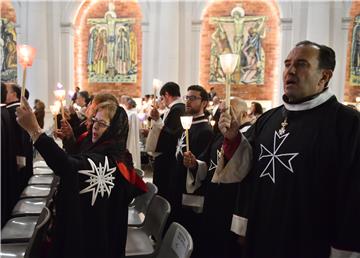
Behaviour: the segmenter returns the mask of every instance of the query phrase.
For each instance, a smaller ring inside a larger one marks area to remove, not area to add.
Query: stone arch
[[[270,1],[266,0],[253,1],[249,0],[245,1],[232,0],[224,1],[217,0],[209,2],[203,12],[202,17],[203,22],[202,27],[200,43],[200,83],[208,89],[213,86],[222,98],[225,96],[225,87],[224,83],[213,84],[209,83],[210,75],[210,59],[211,37],[215,30],[215,25],[211,24],[210,17],[231,17],[231,12],[236,6],[241,6],[245,12],[245,16],[266,16],[265,24],[266,34],[262,41],[262,47],[265,54],[264,78],[262,84],[246,84],[240,83],[232,84],[231,89],[231,95],[240,97],[246,100],[263,100],[272,101],[275,93],[275,89],[278,85],[277,67],[279,55],[280,41],[280,13],[278,5],[275,0]]]
[[[110,92],[117,96],[124,95],[128,95],[133,97],[137,97],[141,95],[142,65],[141,57],[142,49],[142,36],[141,25],[142,15],[140,5],[135,1],[113,1],[117,17],[131,18],[135,18],[134,29],[137,39],[137,58],[138,70],[136,83],[89,83],[88,80],[87,59],[88,39],[91,25],[87,24],[87,18],[103,18],[105,14],[109,9],[109,1],[96,1],[84,0],[78,10],[74,22],[74,29],[75,33],[74,42],[74,86],[79,86],[82,90],[86,90],[93,94],[102,91]]]
[[[344,90],[344,101],[349,102],[356,102],[356,97],[360,97],[360,81],[356,82],[351,79],[355,77],[351,75],[353,74],[351,70],[351,63],[353,60],[352,55],[353,37],[356,36],[355,34],[354,28],[360,30],[360,2],[356,1],[353,1],[350,10],[349,16],[351,19],[348,32],[348,36],[346,66],[346,78]],[[360,38],[359,40],[359,48],[360,46]],[[356,77],[360,78],[360,76]]]

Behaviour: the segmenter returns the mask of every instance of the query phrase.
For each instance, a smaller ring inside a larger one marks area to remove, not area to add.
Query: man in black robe
[[[168,82],[160,89],[160,95],[162,100],[169,109],[169,111],[165,113],[163,118],[161,119],[158,111],[155,107],[151,110],[150,115],[152,119],[152,127],[148,135],[146,145],[146,149],[154,158],[154,163],[153,182],[158,188],[158,194],[169,200],[171,191],[169,184],[172,171],[174,171],[176,166],[176,160],[175,155],[177,140],[182,135],[182,129],[180,120],[180,116],[184,115],[185,110],[185,106],[180,97],[180,88],[175,82]]]
[[[13,132],[14,136],[14,140],[13,145],[15,149],[16,159],[18,171],[16,176],[17,178],[17,182],[15,187],[18,197],[26,186],[30,177],[32,176],[33,172],[33,150],[31,138],[28,134],[24,129],[20,127],[16,120],[16,108],[20,106],[21,88],[14,84],[8,84],[7,87],[6,107],[9,113],[11,121],[11,125]],[[29,96],[29,93],[26,89],[25,96],[28,100]]]
[[[213,137],[213,130],[208,119],[204,114],[208,101],[208,95],[203,87],[197,85],[193,85],[188,88],[187,95],[185,96],[186,104],[186,111],[187,115],[191,115],[193,118],[191,126],[189,130],[189,151],[186,151],[186,137],[185,130],[179,139],[176,152],[177,164],[175,172],[172,176],[170,185],[172,190],[173,195],[171,200],[172,210],[172,214],[171,219],[178,221],[188,230],[192,236],[194,243],[194,251],[191,257],[200,257],[199,248],[202,231],[201,223],[204,198],[206,187],[207,168],[206,161],[208,160],[209,150]]]
[[[16,182],[14,177],[15,177],[17,173],[15,152],[13,143],[14,141],[13,131],[9,113],[5,105],[7,92],[6,85],[3,83],[1,83],[1,228],[9,218],[12,210],[18,197],[14,191]]]
[[[268,111],[261,116],[247,135],[252,147],[253,155],[252,167],[246,178],[251,187],[247,205],[239,202],[240,206],[248,206],[242,217],[235,216],[233,231],[246,234],[246,257],[270,258],[274,257],[299,258],[358,257],[360,253],[360,172],[360,117],[359,113],[339,103],[327,87],[335,67],[335,52],[329,47],[308,41],[304,41],[297,44],[285,60],[285,68],[283,73],[284,91],[284,105]],[[244,152],[236,148],[243,137],[238,131],[238,125],[230,120],[230,116],[224,113],[220,118],[219,127],[225,137],[224,148],[224,160],[238,159]],[[236,170],[232,171],[244,175],[247,171]]]

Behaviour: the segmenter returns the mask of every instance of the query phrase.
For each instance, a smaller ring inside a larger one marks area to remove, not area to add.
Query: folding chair
[[[149,207],[149,209],[146,215],[143,227],[129,227],[128,230],[126,246],[126,257],[151,257],[155,254],[159,247],[161,242],[161,237],[168,217],[170,213],[171,208],[169,202],[161,196],[155,195]]]
[[[157,193],[158,189],[155,184],[149,182],[147,183],[146,183],[148,190],[148,192],[136,197],[132,203],[128,210],[128,226],[133,227],[139,227],[143,225],[144,224],[144,220],[150,204],[154,197]]]
[[[168,229],[162,242],[158,253],[156,258],[190,258],[191,254],[193,250],[193,241],[191,236],[187,230],[181,225],[179,223],[173,222]]]
[[[39,217],[29,242],[17,243],[16,242],[2,243],[1,246],[0,257],[4,258],[6,257],[10,257],[21,258],[19,257],[40,258],[40,248],[46,232],[50,223],[50,219],[51,215],[50,210],[45,207]]]

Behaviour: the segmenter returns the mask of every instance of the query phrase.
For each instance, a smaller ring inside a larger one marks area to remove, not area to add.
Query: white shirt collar
[[[284,103],[285,108],[290,111],[298,111],[309,110],[314,108],[322,104],[335,95],[328,89],[324,91],[315,98],[305,102],[297,104],[292,104]]]
[[[181,99],[182,98],[179,98],[173,101],[173,102],[169,104],[169,109],[174,105],[179,103],[183,103]]]

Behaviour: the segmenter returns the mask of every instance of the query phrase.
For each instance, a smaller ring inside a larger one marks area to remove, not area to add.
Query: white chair
[[[53,170],[49,169],[51,168],[45,167],[38,167],[33,169],[33,174],[36,175],[49,175],[54,174]]]
[[[187,230],[181,225],[179,223],[173,222],[168,229],[162,242],[157,256],[155,258],[190,258],[191,254],[193,250],[193,241],[191,236]]]
[[[51,185],[28,185],[23,191],[20,196],[20,198],[39,197],[45,197],[49,196],[51,189]]]
[[[12,211],[12,216],[24,216],[35,215],[39,215],[45,206],[46,206],[47,198],[26,198],[24,199],[20,199],[15,206]]]
[[[34,175],[29,179],[28,184],[29,185],[33,185],[44,184],[51,185],[53,183],[54,179],[54,175]]]
[[[33,168],[48,168],[48,166],[45,161],[41,160],[37,161],[33,163]]]
[[[155,195],[150,205],[144,221],[144,226],[140,227],[129,227],[128,230],[126,246],[126,257],[151,257],[155,254],[159,247],[161,242],[162,235],[166,222],[171,210],[169,202],[161,196]]]
[[[145,171],[141,169],[135,168],[134,169],[135,171],[139,177],[143,178],[145,175]]]
[[[12,218],[8,221],[7,222],[1,231],[1,242],[3,243],[18,242],[28,242],[32,236],[33,233],[39,216],[25,216],[23,217],[18,217]]]
[[[144,224],[144,220],[150,204],[154,197],[157,193],[158,189],[155,184],[149,182],[147,183],[146,183],[148,190],[147,192],[141,195],[136,197],[129,207],[128,212],[128,226],[133,227],[139,227],[143,225]]]

